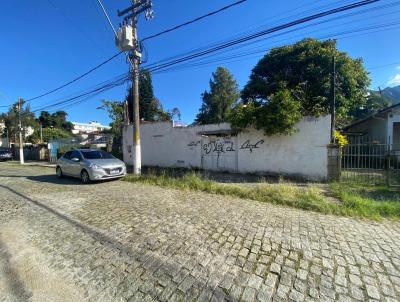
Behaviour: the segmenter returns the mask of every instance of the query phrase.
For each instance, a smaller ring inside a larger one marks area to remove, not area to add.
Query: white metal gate
[[[201,160],[202,168],[205,170],[237,172],[238,168],[238,155],[237,136],[227,137],[206,136],[202,138]]]

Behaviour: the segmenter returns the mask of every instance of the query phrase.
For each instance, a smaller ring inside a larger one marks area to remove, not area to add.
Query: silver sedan
[[[110,154],[102,150],[86,149],[79,149],[67,152],[58,160],[56,168],[56,173],[58,177],[69,176],[80,178],[82,182],[86,184],[92,181],[118,178],[126,175],[126,167],[124,163]]]

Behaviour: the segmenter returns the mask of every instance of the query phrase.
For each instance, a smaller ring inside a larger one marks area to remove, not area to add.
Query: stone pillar
[[[113,135],[109,135],[111,134],[107,135],[107,139],[106,144],[107,152],[111,153],[113,150],[112,151],[113,143]]]
[[[338,181],[340,180],[341,172],[341,149],[338,145],[334,144],[331,144],[327,146],[327,154],[328,158],[327,169],[328,172],[327,179],[330,182],[334,181]]]

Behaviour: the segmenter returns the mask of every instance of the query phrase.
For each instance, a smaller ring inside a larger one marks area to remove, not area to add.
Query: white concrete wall
[[[304,119],[296,125],[297,132],[289,136],[285,135],[264,136],[262,131],[255,130],[239,134],[239,172],[261,172],[265,171],[275,173],[297,175],[312,179],[325,179],[327,175],[327,146],[330,142],[330,116],[326,116],[318,119],[312,118]],[[248,139],[252,145],[260,141],[259,148],[251,150],[249,149],[242,149]]]
[[[310,179],[321,180],[327,178],[327,146],[330,141],[330,115],[319,118],[305,118],[296,125],[297,132],[289,136],[280,135],[272,136],[265,136],[261,130],[248,129],[236,135],[221,137],[217,137],[211,134],[203,135],[198,133],[214,131],[229,131],[231,126],[227,123],[200,126],[178,127],[173,127],[170,122],[141,124],[142,165],[149,166],[198,168],[245,173],[254,173],[265,174],[272,173],[301,176]],[[132,152],[133,132],[132,125],[124,129],[123,147],[124,151],[124,160],[127,164],[132,165],[133,156]]]

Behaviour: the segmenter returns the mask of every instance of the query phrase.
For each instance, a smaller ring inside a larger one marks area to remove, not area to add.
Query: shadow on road
[[[137,260],[142,260],[146,261],[149,257],[158,258],[158,260],[161,264],[159,268],[162,271],[168,272],[171,268],[171,264],[166,265],[163,262],[156,253],[154,253],[150,250],[147,251],[142,249],[140,250],[125,245],[114,238],[95,229],[88,225],[86,225],[77,220],[62,213],[39,201],[33,199],[5,185],[0,184],[0,188],[7,190],[31,204],[49,213],[71,225],[73,227],[83,232],[97,241],[115,251],[117,251],[120,256],[125,255],[136,259]],[[217,290],[211,287],[202,280],[195,280],[195,284],[199,284],[199,288],[207,287],[210,292],[216,293]],[[234,299],[229,294],[227,298],[229,300]],[[58,181],[66,181],[62,179]],[[180,269],[178,268],[174,270]],[[222,295],[222,288],[221,293]]]
[[[52,174],[42,175],[27,176],[21,175],[1,175],[0,173],[0,178],[2,177],[13,178],[23,178],[37,182],[41,182],[46,183],[61,185],[74,185],[72,186],[80,185],[84,185],[81,181],[80,179],[71,177],[64,176],[64,177],[60,179],[55,175]],[[89,184],[93,184],[105,183],[119,180],[117,179],[104,179],[106,180],[98,181],[94,181]]]
[[[60,179],[55,175],[47,174],[49,175],[36,175],[32,176],[16,175],[0,175],[0,179],[1,177],[14,178],[23,178],[34,181],[61,185],[82,185],[81,181],[78,179],[74,178],[64,177]]]
[[[8,251],[6,247],[0,239],[0,278],[4,277],[6,282],[6,286],[9,292],[7,293],[18,301],[28,301],[32,295],[26,288],[24,284],[20,279],[17,272],[13,269],[10,260],[11,256]],[[10,299],[9,301],[15,301]]]

